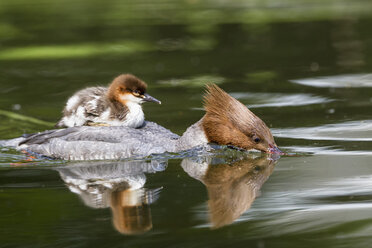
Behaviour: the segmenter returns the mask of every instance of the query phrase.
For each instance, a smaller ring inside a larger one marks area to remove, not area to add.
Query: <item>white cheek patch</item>
[[[128,102],[127,105],[129,112],[127,115],[123,124],[127,126],[136,128],[142,125],[144,121],[144,114],[141,105],[137,104],[139,103]]]
[[[139,97],[135,97],[135,96],[129,93],[124,94],[120,95],[120,99],[124,101],[136,103],[142,103],[143,101],[143,99]]]

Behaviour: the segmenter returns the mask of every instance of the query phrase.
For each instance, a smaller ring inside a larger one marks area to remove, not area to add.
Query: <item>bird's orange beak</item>
[[[273,145],[269,144],[269,146],[268,153],[272,154],[276,154],[283,155],[286,154],[280,150],[276,145]]]

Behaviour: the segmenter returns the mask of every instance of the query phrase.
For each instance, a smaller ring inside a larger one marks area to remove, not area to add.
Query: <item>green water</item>
[[[271,127],[280,148],[298,156],[285,156],[276,161],[269,160],[256,154],[248,156],[231,150],[217,156],[180,159],[172,158],[159,165],[146,161],[131,163],[73,163],[45,160],[27,161],[23,154],[4,148],[0,149],[0,247],[270,247],[368,247],[372,240],[372,169],[370,160],[372,155],[372,31],[372,3],[368,1],[343,1],[337,0],[315,1],[200,1],[196,0],[182,1],[83,1],[1,0],[0,6],[0,139],[17,137],[23,134],[50,129],[60,116],[66,99],[77,90],[91,85],[106,85],[119,73],[133,73],[149,84],[149,94],[162,101],[162,105],[144,104],[146,119],[156,122],[179,134],[203,115],[202,106],[203,85],[214,82],[245,104]],[[136,189],[128,190],[134,184]]]

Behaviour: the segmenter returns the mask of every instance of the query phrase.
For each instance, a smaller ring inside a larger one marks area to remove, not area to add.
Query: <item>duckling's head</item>
[[[262,120],[254,114],[244,105],[221,89],[216,84],[207,85],[207,90],[204,99],[204,106],[206,113],[202,121],[202,125],[208,140],[210,142],[216,143],[220,145],[229,145],[247,150],[256,149],[268,153],[282,153],[277,147],[270,130]]]
[[[114,79],[110,85],[108,91],[108,99],[120,102],[123,104],[126,104],[130,102],[140,104],[144,102],[154,102],[160,104],[162,103],[153,97],[146,93],[147,88],[147,84],[135,76],[130,74],[121,74]]]

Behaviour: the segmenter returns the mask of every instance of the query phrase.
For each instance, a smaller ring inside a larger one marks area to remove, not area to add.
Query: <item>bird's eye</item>
[[[261,141],[260,138],[256,137],[254,140],[255,143],[259,143]]]
[[[133,95],[138,96],[140,95],[140,92],[138,90],[134,90],[132,91]]]

